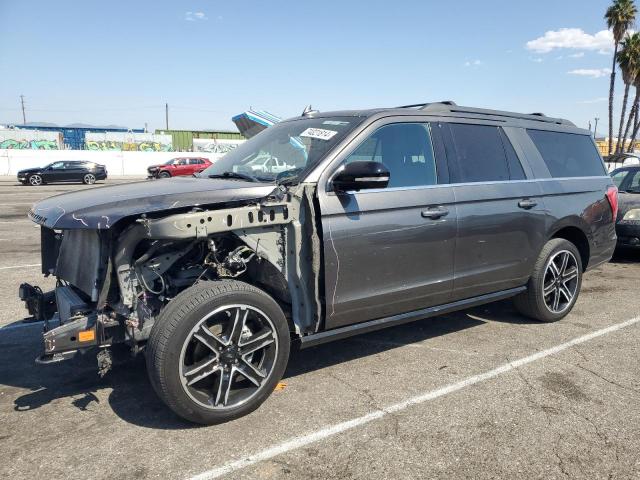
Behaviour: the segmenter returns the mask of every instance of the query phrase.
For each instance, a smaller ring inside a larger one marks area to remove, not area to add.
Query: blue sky
[[[20,123],[19,94],[25,94],[28,122],[116,124],[139,128],[147,122],[150,129],[164,127],[164,102],[170,103],[170,128],[201,129],[234,129],[229,117],[252,106],[284,117],[298,115],[308,103],[321,110],[385,106],[448,99],[467,105],[564,116],[585,127],[590,119],[599,116],[599,132],[606,130],[608,77],[604,70],[611,67],[610,45],[602,18],[609,0],[544,0],[521,2],[501,0],[444,2],[423,0],[365,1],[326,0],[313,2],[245,0],[241,2],[209,0],[158,1],[134,0],[127,1],[0,0],[0,63],[0,123]]]

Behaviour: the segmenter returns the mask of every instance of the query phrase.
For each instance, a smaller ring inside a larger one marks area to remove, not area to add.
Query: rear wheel
[[[83,178],[83,183],[88,185],[93,184],[96,182],[96,179],[95,175],[88,173],[89,174],[85,174]]]
[[[571,310],[577,300],[580,290],[582,278],[582,263],[580,254],[575,245],[564,239],[552,239],[543,247],[527,286],[527,291],[515,297],[514,302],[517,309],[523,314],[534,319],[545,322],[553,322],[564,318]]]
[[[43,179],[41,175],[37,174],[32,174],[34,175],[30,175],[28,181],[30,185],[35,186],[39,186],[43,184]]]
[[[158,174],[158,178],[170,178],[171,176],[172,175],[168,172],[166,171],[162,171]]]
[[[164,402],[177,414],[190,421],[203,424],[215,424],[225,422],[247,414],[259,407],[267,398],[283,375],[288,360],[290,344],[289,328],[283,312],[276,302],[264,292],[244,282],[224,280],[203,282],[189,288],[178,295],[162,313],[153,328],[146,351],[148,371],[152,385]]]

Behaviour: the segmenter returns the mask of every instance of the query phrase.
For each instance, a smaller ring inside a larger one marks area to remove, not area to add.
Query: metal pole
[[[165,114],[166,126],[166,130],[170,129],[169,128],[169,118],[168,107],[168,103],[165,103]]]
[[[26,119],[25,108],[24,99],[24,95],[20,95],[22,112],[23,120],[23,125],[26,125]]]
[[[595,120],[594,133],[594,139],[597,138],[597,129],[599,118],[597,117],[593,120]]]

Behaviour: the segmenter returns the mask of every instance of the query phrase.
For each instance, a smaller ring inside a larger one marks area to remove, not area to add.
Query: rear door
[[[510,129],[498,126],[469,123],[443,123],[443,129],[447,154],[450,166],[458,218],[458,230],[455,253],[455,267],[453,293],[453,300],[458,300],[522,286],[526,283],[534,263],[545,240],[545,211],[539,185],[536,181],[529,179],[531,172],[526,163],[522,163],[509,137]]]
[[[65,162],[64,181],[82,181],[85,173],[87,173],[86,163],[77,161],[69,161]]]
[[[325,267],[326,329],[413,311],[448,302],[451,297],[456,226],[456,213],[452,188],[448,184],[448,173],[438,132],[432,137],[430,124],[423,122],[402,122],[386,120],[372,123],[332,164],[318,188],[321,216]],[[335,194],[331,188],[330,178],[342,165],[353,161],[374,161],[383,163],[391,173],[388,188]]]

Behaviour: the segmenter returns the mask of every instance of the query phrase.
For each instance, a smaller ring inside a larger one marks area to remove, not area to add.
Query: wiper
[[[254,177],[250,175],[241,173],[233,172],[224,172],[220,174],[212,174],[207,176],[210,178],[214,178],[239,179],[248,181],[253,182],[259,181]]]
[[[280,173],[276,178],[276,183],[279,185],[289,185],[294,183],[298,180],[298,176],[303,169],[304,168],[298,168],[290,170]]]

